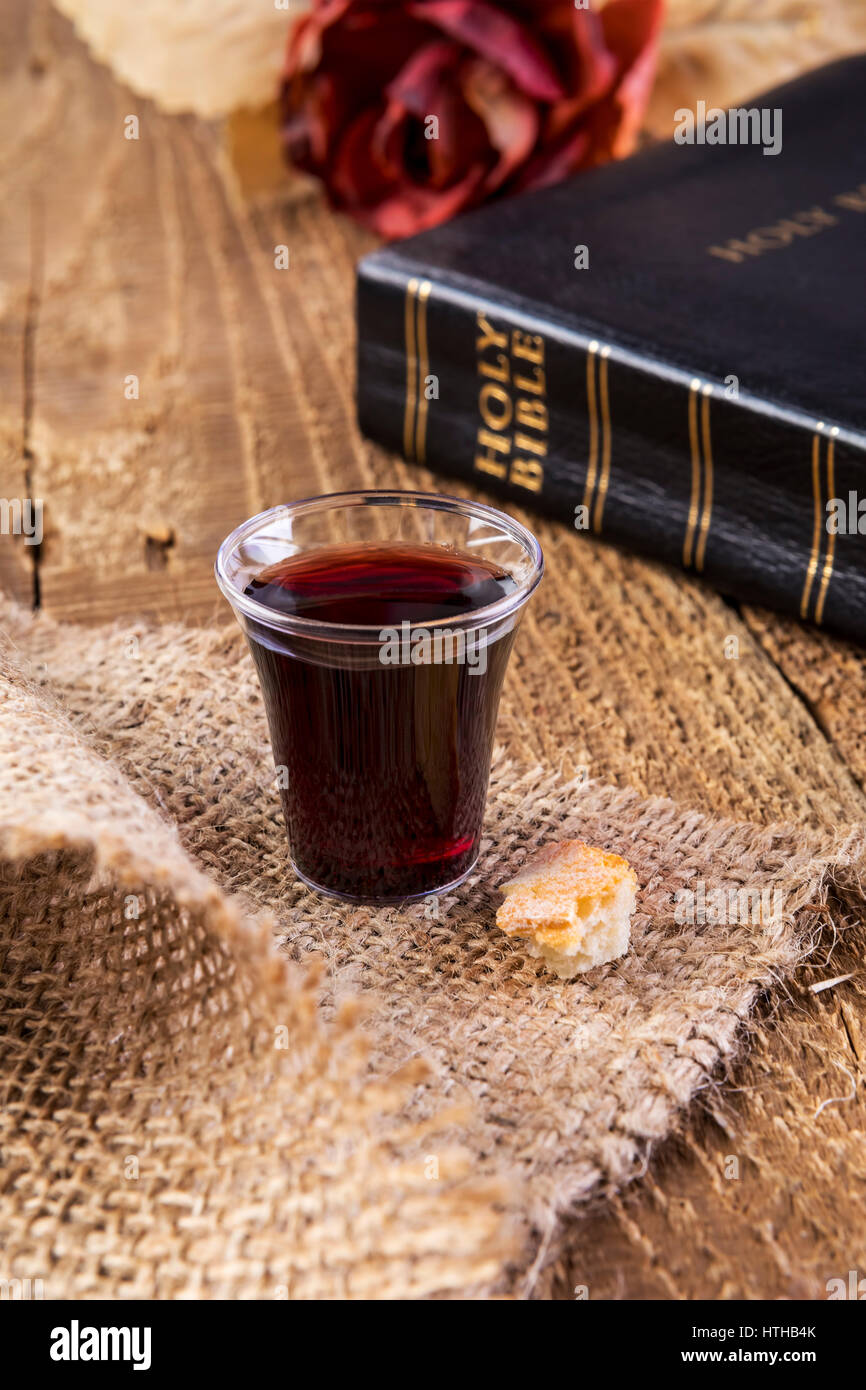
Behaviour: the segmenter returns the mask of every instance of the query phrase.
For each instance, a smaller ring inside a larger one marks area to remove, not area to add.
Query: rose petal
[[[316,172],[327,158],[332,133],[342,122],[341,102],[332,79],[318,72],[308,79],[296,78],[284,89],[282,139],[289,156],[299,167]]]
[[[442,90],[443,78],[455,70],[460,58],[460,46],[451,41],[443,39],[428,43],[413,54],[387,86],[385,96],[422,119],[436,113],[434,107],[436,99]]]
[[[489,142],[500,157],[485,181],[485,192],[489,194],[499,187],[528,158],[537,140],[540,123],[537,107],[528,98],[517,92],[498,69],[483,61],[477,61],[464,69],[462,85],[468,107],[483,121]]]
[[[539,187],[629,150],[636,139],[652,81],[663,0],[610,0],[600,14],[575,8],[570,0],[316,0],[307,14],[296,22],[288,46],[282,95],[283,141],[296,162],[322,176],[333,200],[385,237],[401,236],[437,224],[497,192]],[[438,138],[426,140],[425,117],[438,118]]]
[[[461,47],[445,39],[426,45],[409,61],[388,87],[386,112],[377,129],[377,137],[388,157],[408,165],[406,173],[411,179],[416,169],[424,169],[420,179],[437,188],[445,188],[477,161],[491,162],[490,143],[483,123],[466,104],[459,82]],[[429,116],[435,116],[438,123],[438,135],[428,137],[424,127]],[[413,168],[413,152],[423,154]],[[411,123],[405,120],[407,112],[414,118]]]
[[[438,37],[436,30],[412,17],[400,5],[381,11],[357,0],[327,0],[327,4],[298,20],[290,39],[285,74],[289,79],[298,71],[306,71],[307,49],[317,53],[316,64],[322,69],[340,75],[341,83],[355,111],[381,99],[383,89],[409,58],[434,37]]]
[[[664,15],[664,0],[609,0],[599,16],[606,46],[616,55],[622,73],[657,43]]]
[[[397,182],[386,165],[377,157],[376,126],[381,114],[381,109],[371,108],[364,112],[344,131],[333,152],[330,163],[328,182],[329,190],[337,204],[353,210],[357,206],[375,203],[387,197]]]
[[[529,96],[542,101],[555,101],[565,94],[562,83],[550,59],[529,28],[510,15],[480,0],[421,0],[407,6],[408,13],[435,25],[501,68]]]
[[[509,186],[509,193],[533,190],[554,184],[574,173],[586,163],[591,153],[591,135],[588,129],[581,127],[557,144],[544,148],[518,172],[516,177]]]
[[[570,16],[573,44],[579,67],[579,72],[573,90],[569,95],[579,109],[586,109],[599,100],[613,86],[619,67],[616,55],[606,41],[606,34],[597,14],[587,10],[574,10]]]
[[[444,191],[421,189],[413,185],[405,186],[375,207],[358,208],[354,213],[362,223],[388,240],[411,235],[442,223],[478,202],[486,173],[486,168],[482,166],[470,170],[459,183]]]
[[[607,41],[620,59],[624,74],[616,89],[615,103],[620,115],[619,125],[609,139],[610,154],[615,158],[625,157],[634,148],[649,98],[656,67],[658,39],[663,18],[663,0],[611,0],[601,16]]]
[[[312,71],[321,59],[321,38],[324,30],[335,23],[347,10],[353,0],[326,0],[326,3],[317,4],[310,12],[300,17],[291,31],[286,56],[284,75],[290,77],[301,71]]]

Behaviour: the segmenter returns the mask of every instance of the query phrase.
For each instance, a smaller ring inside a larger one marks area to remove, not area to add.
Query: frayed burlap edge
[[[454,916],[446,899],[442,921],[418,920],[423,909],[375,914],[361,908],[355,912],[324,903],[283,875],[277,881],[274,918],[251,906],[268,899],[266,864],[253,856],[232,867],[231,884],[241,889],[242,900],[228,898],[208,875],[202,875],[179,845],[174,828],[157,818],[160,833],[171,838],[164,854],[182,856],[177,862],[180,879],[210,904],[212,925],[220,941],[231,942],[232,969],[254,977],[243,993],[246,1008],[260,990],[287,1016],[282,968],[269,953],[268,934],[274,919],[283,948],[305,965],[320,956],[331,979],[352,983],[353,965],[357,966],[357,932],[373,920],[377,931],[416,932],[415,955],[406,974],[414,990],[433,960],[440,970],[444,958],[458,980],[488,951],[495,952],[484,967],[489,985],[499,969],[499,954],[509,965],[501,979],[525,1008],[529,990],[557,991],[539,966],[519,957],[519,944],[509,944],[489,929],[498,899],[496,888],[545,838],[577,834],[619,850],[634,862],[648,855],[647,866],[666,844],[687,855],[690,838],[699,837],[704,867],[750,845],[753,858],[769,854],[769,866],[788,863],[795,890],[776,936],[754,946],[734,1004],[712,1039],[689,1035],[676,1044],[686,1051],[661,1072],[666,1094],[654,1095],[642,1122],[624,1133],[612,1125],[594,1152],[576,1152],[560,1141],[553,1172],[498,1143],[484,1110],[483,1090],[464,1083],[453,1060],[444,1059],[434,1029],[420,1047],[405,1049],[387,1016],[395,997],[393,974],[387,970],[370,1017],[358,1027],[353,1004],[342,1005],[352,1018],[350,1034],[356,1044],[365,1039],[370,1048],[374,1076],[385,1077],[421,1056],[438,1077],[390,1099],[413,1132],[444,1121],[449,1152],[461,1150],[463,1167],[450,1173],[457,1183],[474,1179],[499,1184],[485,1209],[492,1223],[459,1246],[464,1268],[449,1275],[440,1260],[437,1277],[418,1278],[397,1261],[379,1291],[395,1297],[457,1290],[503,1289],[502,1276],[510,1269],[510,1286],[516,1294],[531,1294],[545,1265],[557,1254],[564,1215],[641,1174],[653,1147],[671,1131],[694,1096],[717,1084],[719,1063],[732,1064],[747,1042],[751,1010],[762,991],[791,973],[808,956],[837,897],[857,911],[862,909],[863,832],[855,827],[821,842],[786,825],[766,828],[713,821],[658,797],[644,802],[635,793],[580,783],[565,784],[550,770],[514,768],[498,758],[494,767],[483,872],[470,882]],[[261,720],[253,674],[238,638],[221,631],[196,631],[136,624],[134,630],[156,692],[148,701],[149,738],[174,746],[182,736],[172,694],[178,665],[206,675],[208,713],[218,726],[229,708],[249,705],[251,721]],[[123,713],[130,701],[116,666],[112,669],[111,716],[104,725],[85,716],[90,688],[98,705],[102,695],[98,682],[106,678],[104,651],[130,633],[130,626],[77,634],[14,610],[12,617],[24,664],[33,659],[39,668],[55,640],[62,651],[62,680],[43,671],[42,685],[57,690],[75,711],[75,723],[87,722],[105,756],[113,755],[118,709]],[[261,803],[262,783],[251,780],[243,757],[220,789],[222,826],[201,836],[182,806],[173,804],[173,779],[163,778],[158,803],[181,828],[183,839],[218,878],[220,853],[240,842],[233,826],[249,824],[251,809]],[[46,807],[45,788],[37,783],[36,803],[16,795],[3,816],[7,850],[38,856],[47,846],[56,850],[74,827],[84,845],[93,831],[94,804],[69,808],[57,797],[52,808]],[[128,784],[115,768],[95,759],[108,780],[100,806],[99,852],[103,869],[122,868],[130,853],[130,840],[111,812],[112,797]],[[370,1255],[344,1242],[342,1275],[319,1287],[372,1289],[365,1261]],[[120,765],[135,782],[141,762],[142,788],[149,786],[147,760],[139,756],[124,713]],[[74,737],[78,736],[43,690],[36,704],[54,732],[58,723]],[[313,919],[325,949],[319,952],[300,946],[297,925]],[[623,979],[643,957],[639,930],[631,953],[625,962],[604,970]],[[440,1186],[435,1199],[442,1248],[452,1252]],[[24,703],[18,713],[29,717],[28,694],[20,672],[11,674],[11,688]],[[164,871],[162,849],[153,860],[137,858],[132,873]],[[238,1267],[247,1296],[268,1296],[267,1285],[249,1283],[244,1261]],[[38,720],[33,723],[32,748],[52,747]],[[471,1275],[470,1245],[477,1236],[486,1252]],[[20,766],[21,749],[3,749],[3,767]],[[210,1295],[212,1290],[193,1264],[190,1281]],[[256,754],[267,751],[261,731],[253,732]],[[353,1282],[345,1271],[360,1263],[363,1276]],[[147,1296],[163,1296],[164,1286],[155,1279]],[[506,1207],[519,1214],[519,1231],[509,1222]],[[457,1220],[464,1237],[470,1228],[463,1213]],[[304,1296],[304,1283],[295,1280],[293,1296]],[[308,1013],[316,1014],[311,992],[305,995]],[[92,738],[80,746],[93,759]],[[643,872],[644,897],[653,875]],[[665,849],[668,880],[674,860]],[[34,807],[39,804],[39,818],[34,841]],[[428,1144],[424,1159],[439,1159]],[[445,1103],[445,1121],[433,1116]],[[284,856],[284,845],[277,844],[272,855]],[[392,1085],[374,1082],[375,1094]],[[394,1249],[395,1234],[381,1232]],[[150,809],[136,799],[136,814]],[[446,1108],[455,1104],[461,1108],[449,1117]],[[669,910],[656,902],[656,916]],[[369,1124],[372,1111],[366,1111],[361,1124]],[[508,1201],[503,1177],[512,1195]]]
[[[514,1289],[531,1297],[546,1267],[561,1253],[566,1221],[645,1173],[654,1148],[676,1131],[690,1103],[715,1107],[755,1029],[766,1025],[754,1010],[767,991],[777,990],[780,1004],[792,975],[812,956],[826,928],[862,916],[866,871],[866,828],[851,825],[821,838],[784,823],[765,826],[709,818],[662,797],[642,798],[633,791],[580,780],[566,782],[546,768],[520,769],[499,753],[492,770],[483,874],[470,883],[459,906],[424,924],[423,952],[431,957],[461,954],[456,978],[435,999],[446,1010],[467,972],[482,966],[490,998],[503,988],[505,1005],[490,1008],[492,1046],[484,1078],[467,1089],[474,1103],[473,1120],[461,1130],[461,1139],[482,1156],[493,1153],[523,1185],[534,1256],[528,1268],[516,1272]],[[502,884],[549,839],[580,837],[628,857],[641,883],[629,955],[572,982],[557,982],[521,948],[490,929]],[[506,1081],[514,1064],[531,1053],[532,994],[570,1006],[570,1017],[602,1008],[614,1019],[619,990],[631,1013],[632,1051],[618,1035],[612,1046],[578,1027],[572,1038],[593,1053],[580,1067],[579,1078],[589,1093],[585,1104],[570,1091],[567,1065],[558,1084],[553,1073],[562,1060],[540,1045],[533,1052],[535,1075],[543,1077],[543,1119],[527,1108],[525,1088],[511,1106]],[[764,922],[705,926],[688,937],[678,936],[671,892],[693,882],[696,869],[737,888],[745,884],[758,891],[784,885],[784,907]],[[702,1018],[700,1008],[672,1013],[660,993],[667,983],[675,993],[680,950],[702,953],[696,971],[722,996]],[[440,1077],[454,1068],[453,1032],[462,1022],[458,1008],[441,1020],[420,1012],[420,990],[411,1028],[424,1034],[424,1054]],[[345,921],[346,960],[359,952],[350,942],[373,927],[399,941],[424,909],[380,912],[359,907]],[[387,1002],[377,1017],[377,1038],[386,1055],[394,1055],[388,1013],[400,1016],[399,973],[389,969],[378,985]],[[339,922],[330,917],[330,971],[340,974]],[[471,1000],[472,1031],[484,1031],[485,994],[480,988]],[[609,1072],[628,1059],[631,1075],[612,1085]],[[516,1006],[519,989],[520,1020],[509,1034],[508,1005]],[[496,1142],[499,1124],[517,1137],[513,1144]],[[738,951],[736,973],[726,971],[723,960]],[[537,1141],[530,1152],[525,1133],[535,1123]],[[416,955],[413,970],[425,969]],[[643,1003],[647,1014],[633,1019]]]
[[[493,1288],[523,1239],[509,1212],[515,1195],[502,1179],[478,1179],[471,1155],[446,1136],[463,1117],[454,1107],[420,1124],[405,1118],[406,1099],[426,1074],[420,1061],[382,1077],[370,1076],[359,1021],[365,1006],[347,998],[336,1016],[324,1022],[318,1004],[319,970],[296,970],[274,947],[272,914],[251,912],[198,870],[174,833],[80,737],[58,709],[9,665],[0,674],[0,1073],[2,1084],[0,1219],[3,1277],[40,1281],[45,1297],[388,1298],[470,1295]],[[429,1181],[430,1152],[436,1157],[437,1182]]]

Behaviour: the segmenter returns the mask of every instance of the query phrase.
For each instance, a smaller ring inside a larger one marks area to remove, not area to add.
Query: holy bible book
[[[866,55],[834,63],[744,104],[758,119],[721,111],[693,124],[693,143],[667,143],[536,193],[505,200],[365,257],[358,271],[358,410],[364,432],[406,456],[557,516],[578,532],[599,535],[700,574],[728,596],[775,607],[866,641],[866,60]],[[774,140],[760,143],[761,112]],[[756,143],[730,143],[736,133],[751,133]]]

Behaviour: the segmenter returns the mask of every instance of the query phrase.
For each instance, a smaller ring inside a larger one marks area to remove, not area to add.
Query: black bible
[[[692,127],[692,143],[666,143],[538,192],[495,203],[363,258],[358,269],[358,410],[366,434],[411,458],[557,516],[579,533],[596,534],[700,574],[727,596],[781,609],[866,643],[866,152],[866,60],[865,55],[836,62]],[[776,113],[775,153],[759,138],[761,112]]]

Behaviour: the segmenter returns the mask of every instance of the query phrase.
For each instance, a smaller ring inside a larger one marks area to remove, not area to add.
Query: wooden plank
[[[29,32],[16,84],[18,121],[7,123],[10,203],[16,207],[30,192],[50,199],[45,225],[45,281],[36,343],[32,432],[34,485],[50,495],[50,525],[40,565],[42,606],[55,616],[83,615],[91,597],[116,589],[116,612],[140,611],[211,614],[214,596],[188,577],[207,573],[221,538],[259,503],[248,417],[237,406],[242,387],[232,369],[232,309],[221,304],[213,249],[223,231],[199,211],[184,154],[183,123],[166,121],[152,106],[129,95],[72,39],[68,23],[43,4],[37,70]],[[154,538],[167,535],[174,539],[163,551],[161,573],[154,570]],[[123,138],[127,116],[139,119],[138,140]],[[45,106],[64,115],[46,128],[42,114]]]
[[[25,352],[27,341],[25,297],[20,311],[7,306],[0,320],[0,432],[0,588],[28,607],[33,605],[36,578],[37,550],[15,525],[26,519],[25,504],[35,502],[30,475],[28,449],[29,422],[25,399]]]
[[[0,500],[20,507],[28,499],[33,503],[30,461],[35,330],[38,319],[42,269],[41,244],[41,210],[31,197],[21,197],[9,196],[0,219]],[[8,6],[0,11],[0,130],[8,129],[19,87],[21,56],[27,47],[27,16],[21,6]],[[15,515],[4,507],[0,525],[0,587],[28,607],[34,601],[37,550],[8,527],[7,517]],[[0,174],[5,198],[9,185],[8,154],[4,140],[0,149]]]
[[[745,608],[744,617],[755,639],[783,673],[835,750],[839,761],[844,762],[862,789],[866,787],[866,650],[821,630],[764,610]]]

